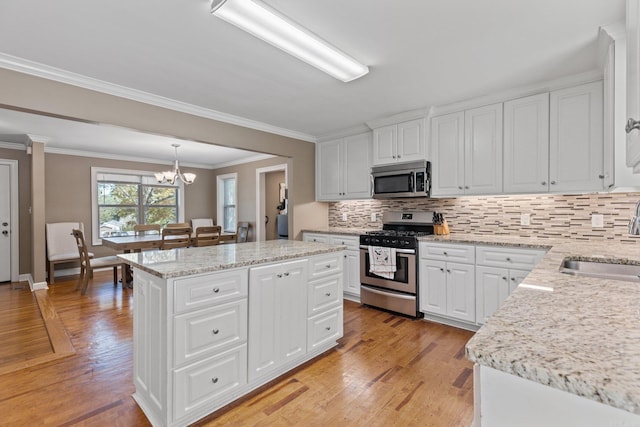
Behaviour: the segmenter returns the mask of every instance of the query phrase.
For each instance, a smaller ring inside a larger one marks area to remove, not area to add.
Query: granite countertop
[[[422,242],[454,243],[465,244],[518,247],[548,249],[556,245],[561,244],[567,240],[561,239],[553,239],[541,237],[528,237],[504,235],[494,235],[496,234],[487,235],[463,233],[452,233],[448,235],[432,235],[419,237],[418,240]]]
[[[165,279],[235,268],[275,262],[344,250],[346,246],[286,240],[273,240],[274,241],[238,243],[240,244],[226,244],[204,247],[197,247],[159,251],[143,251],[139,253],[119,254],[118,257],[128,264],[154,275]]]
[[[349,235],[358,236],[362,234],[365,234],[369,231],[376,231],[381,229],[380,227],[376,228],[357,228],[335,227],[328,227],[330,228],[314,229],[308,229],[302,230],[302,232],[313,233],[329,234],[340,235]]]
[[[640,283],[572,276],[560,273],[559,268],[565,257],[640,265],[640,246],[609,241],[595,242],[560,240],[555,242],[543,259],[467,344],[467,357],[473,362],[640,415]],[[476,240],[467,243],[510,244],[508,239],[477,236]],[[522,243],[526,246],[541,244],[534,240]]]

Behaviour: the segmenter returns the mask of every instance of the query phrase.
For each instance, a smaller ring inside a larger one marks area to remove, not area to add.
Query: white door
[[[502,153],[503,146],[502,141],[502,104],[494,104],[465,111],[464,125],[465,129],[465,194],[502,194],[502,184],[503,180],[502,167],[503,162]]]
[[[508,193],[548,192],[549,156],[549,93],[544,93],[510,101],[504,103],[504,192]]]
[[[373,165],[387,164],[396,162],[397,124],[376,129],[373,132]]]
[[[371,133],[365,133],[344,138],[344,152],[342,168],[343,168],[343,196],[353,199],[364,199],[371,198],[371,178],[370,174],[371,160]]]
[[[11,281],[11,182],[10,165],[0,165],[0,282]]]
[[[397,158],[400,162],[423,160],[425,159],[424,138],[424,119],[419,119],[397,124]]]
[[[458,112],[433,118],[431,124],[432,164],[432,196],[457,195],[464,194],[464,125],[464,112]]]
[[[447,288],[446,293],[447,315],[464,321],[475,322],[475,279],[474,275],[475,265],[452,263],[446,263]]]
[[[595,191],[604,189],[604,169],[603,112],[603,81],[596,82],[551,92],[550,101],[550,191],[554,192],[571,191]]]
[[[316,200],[335,200],[343,198],[342,194],[341,177],[343,161],[342,154],[343,140],[339,139],[316,144],[317,166],[317,183]]]

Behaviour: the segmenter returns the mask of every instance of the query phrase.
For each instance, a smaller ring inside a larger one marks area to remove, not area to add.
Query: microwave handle
[[[415,181],[415,172],[412,171],[410,174],[410,192],[415,192],[416,188]]]
[[[374,194],[374,177],[371,173],[370,175],[370,197],[373,198]]]

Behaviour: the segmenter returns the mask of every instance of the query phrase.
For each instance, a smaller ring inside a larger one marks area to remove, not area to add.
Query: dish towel
[[[370,264],[369,272],[388,279],[393,279],[396,271],[396,252],[395,248],[382,247],[376,246],[368,246]]]

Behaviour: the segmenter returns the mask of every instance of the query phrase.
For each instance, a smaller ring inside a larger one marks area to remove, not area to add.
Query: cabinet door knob
[[[451,270],[449,269],[447,269],[447,273],[451,273]]]
[[[219,293],[220,289],[218,288],[214,288],[211,290],[215,293]]]
[[[469,189],[469,186],[465,186],[465,189]]]
[[[331,330],[331,328],[332,327],[328,326],[325,328],[327,331]]]
[[[213,329],[212,332],[215,336],[216,335],[219,333],[219,329]]]
[[[216,377],[215,377],[211,379],[212,383],[215,384],[218,382],[218,378]]]
[[[395,159],[396,157],[397,156],[393,155],[392,158]]]
[[[546,183],[548,182],[545,181],[541,182],[542,187],[543,186],[546,186],[548,184]]]
[[[552,185],[556,185],[556,181],[551,181],[550,184]]]
[[[506,257],[506,261],[511,261],[511,258],[510,257]]]
[[[507,278],[503,276],[502,279],[506,281],[507,279]]]
[[[325,267],[328,269],[332,268],[331,267],[331,265],[326,265]]]
[[[400,159],[401,157],[402,156],[398,155],[397,158]]]
[[[458,189],[461,190],[464,188],[462,186],[458,186]]]
[[[332,293],[328,292],[324,294],[328,297],[332,295],[330,294]]]
[[[443,253],[443,255],[448,256],[448,254],[445,250]]]
[[[282,278],[284,276],[282,274],[278,274],[276,275],[278,278]]]
[[[605,177],[605,175],[603,174],[599,174],[598,177],[600,179],[604,179]]]
[[[347,255],[342,256],[345,258],[347,258]]]
[[[513,276],[510,280],[514,282],[516,281],[514,280],[516,280]]]
[[[290,273],[289,272],[285,272],[284,275],[285,276],[289,276]]]

